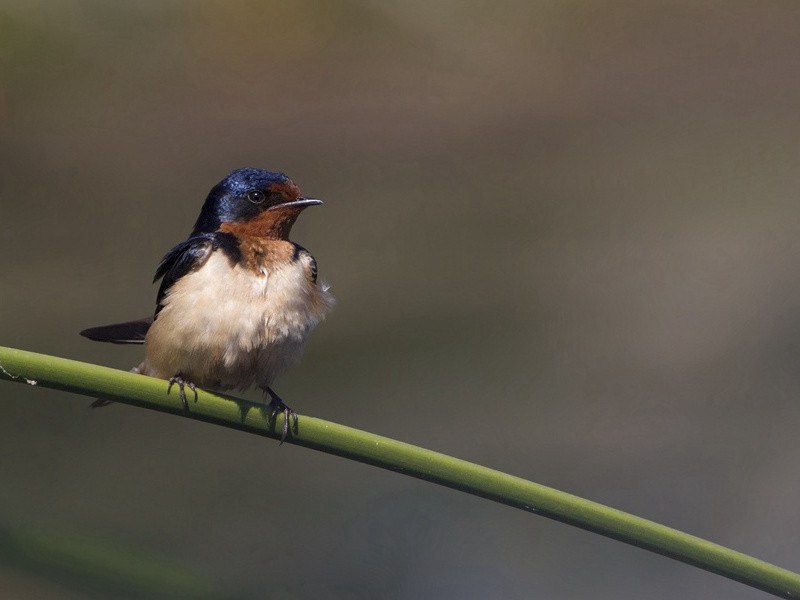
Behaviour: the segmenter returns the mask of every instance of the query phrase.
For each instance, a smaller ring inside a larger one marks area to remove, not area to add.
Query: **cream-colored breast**
[[[327,290],[315,283],[311,278],[312,257],[304,251],[282,261],[258,262],[258,273],[239,264],[234,264],[222,251],[215,251],[203,266],[179,279],[161,301],[163,305],[146,337],[146,359],[140,368],[143,373],[166,379],[180,373],[183,378],[207,389],[247,388],[254,384],[265,389],[279,373],[300,361],[308,332],[323,319],[334,300]]]

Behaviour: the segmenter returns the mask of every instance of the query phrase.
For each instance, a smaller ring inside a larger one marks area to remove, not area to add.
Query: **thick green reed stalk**
[[[402,473],[522,509],[661,554],[784,598],[800,598],[800,575],[680,531],[535,483],[465,461],[408,444],[301,414],[286,442],[314,449]],[[165,381],[90,364],[8,348],[0,347],[0,378],[12,381],[68,391],[93,397],[100,397],[181,416],[184,412],[176,388],[168,395]],[[266,407],[236,398],[199,391],[197,403],[189,392],[190,412],[187,417],[278,439],[282,435],[283,415],[271,423]]]

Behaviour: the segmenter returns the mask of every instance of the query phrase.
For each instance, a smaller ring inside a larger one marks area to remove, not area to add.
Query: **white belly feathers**
[[[138,369],[145,374],[166,379],[177,374],[203,388],[222,390],[234,388],[245,389],[254,384],[262,388],[269,386],[277,375],[301,360],[306,338],[311,329],[324,318],[334,301],[326,289],[311,280],[312,257],[303,251],[295,259],[261,267],[259,274],[231,261],[222,251],[215,251],[203,266],[179,279],[161,301],[163,305],[146,337],[146,359]]]

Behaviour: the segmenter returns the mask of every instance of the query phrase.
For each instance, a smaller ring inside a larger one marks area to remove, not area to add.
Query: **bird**
[[[307,249],[289,240],[291,228],[302,211],[323,201],[302,195],[299,188],[286,174],[255,168],[239,168],[230,173],[210,190],[189,237],[166,253],[156,270],[153,282],[160,281],[154,314],[148,318],[85,329],[79,334],[92,340],[122,344],[144,344],[144,360],[131,371],[168,381],[167,393],[177,384],[184,411],[190,411],[184,388],[189,387],[197,402],[197,388],[216,391],[244,390],[257,385],[270,400],[271,421],[281,412],[284,416],[282,443],[288,434],[290,417],[297,425],[297,416],[271,388],[276,377],[301,361],[308,334],[327,314],[335,303],[327,285],[318,280],[316,260]],[[105,406],[112,401],[98,398],[91,407]]]

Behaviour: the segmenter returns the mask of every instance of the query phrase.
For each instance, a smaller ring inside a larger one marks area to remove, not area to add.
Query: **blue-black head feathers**
[[[254,217],[264,210],[269,204],[269,199],[265,202],[258,194],[270,195],[274,189],[296,189],[290,178],[283,173],[254,168],[240,168],[232,172],[212,188],[202,208],[191,235],[216,232],[221,223],[228,222],[245,221]]]

